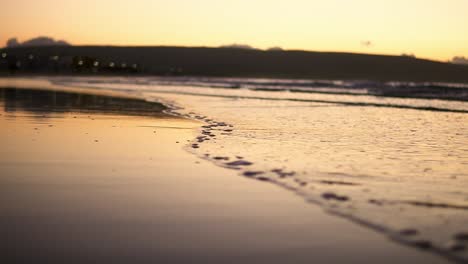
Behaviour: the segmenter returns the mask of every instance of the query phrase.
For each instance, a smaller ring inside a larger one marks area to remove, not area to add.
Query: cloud
[[[452,63],[457,64],[463,64],[468,65],[468,58],[466,58],[463,56],[455,56],[451,61]]]
[[[283,48],[282,48],[278,46],[274,46],[276,47],[271,47],[266,50],[268,51],[283,51]]]
[[[17,38],[11,38],[6,42],[7,47],[12,47],[31,46],[67,46],[71,45],[67,42],[63,40],[54,40],[54,39],[50,37],[41,36],[23,42],[19,42]]]
[[[219,47],[222,48],[226,48],[243,49],[247,49],[252,50],[257,48],[255,48],[249,45],[245,44],[239,44],[233,43],[235,44],[223,45]]]

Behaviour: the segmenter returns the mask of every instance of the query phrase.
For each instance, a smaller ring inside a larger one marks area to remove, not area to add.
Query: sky
[[[349,52],[398,55],[403,54],[413,54],[418,57],[446,61],[456,56],[468,56],[468,0],[203,0],[13,0],[0,0],[0,9],[2,20],[0,28],[0,46],[4,46],[8,38],[15,37],[22,41],[39,36],[48,36],[58,39],[63,39],[75,45],[126,45],[139,46],[146,45],[206,46],[213,47],[236,43],[249,45],[263,49],[279,46],[285,49]]]

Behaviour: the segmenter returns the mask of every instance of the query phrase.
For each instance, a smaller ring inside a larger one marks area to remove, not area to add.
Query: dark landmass
[[[393,56],[324,52],[293,51],[273,50],[267,51],[230,48],[176,47],[128,47],[94,46],[45,46],[41,47],[21,47],[7,48],[0,51],[0,74],[104,74],[126,75],[131,74],[150,75],[240,77],[261,77],[280,78],[366,80],[383,81],[408,81],[447,82],[468,83],[468,66],[433,61],[415,58],[410,56]]]

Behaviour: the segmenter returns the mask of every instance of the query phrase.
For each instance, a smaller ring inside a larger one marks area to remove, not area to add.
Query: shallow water
[[[83,93],[27,89],[0,89],[0,185],[2,198],[0,202],[0,229],[5,241],[1,245],[3,263],[64,263],[104,263],[264,263],[357,262],[393,263],[398,262],[431,263],[447,263],[444,259],[419,252],[389,242],[377,234],[321,212],[319,208],[303,203],[301,199],[275,186],[236,176],[236,172],[217,167],[182,150],[181,146],[195,137],[201,122],[161,113],[162,105],[138,100],[98,95],[90,91]]]
[[[468,102],[461,100],[450,100],[377,96],[335,83],[326,87],[327,83],[323,83],[320,91],[309,90],[305,93],[298,92],[215,87],[203,79],[197,81],[203,85],[183,85],[169,81],[157,81],[145,78],[134,79],[116,78],[58,78],[51,80],[57,85],[116,91],[143,98],[149,101],[161,101],[173,107],[173,112],[206,122],[206,126],[200,132],[200,136],[186,148],[197,155],[227,168],[238,170],[241,175],[277,184],[296,192],[308,201],[319,204],[328,210],[385,233],[395,240],[443,254],[455,260],[468,260],[468,107]],[[342,89],[340,93],[322,93],[326,90]],[[467,87],[457,87],[463,95]]]

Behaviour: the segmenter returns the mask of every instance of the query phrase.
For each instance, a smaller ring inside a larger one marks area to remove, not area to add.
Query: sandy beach
[[[184,146],[196,136],[203,123],[164,114],[145,104],[136,106],[135,101],[90,95],[66,94],[25,90],[1,89],[0,138],[2,147],[0,151],[0,182],[2,197],[0,204],[0,228],[4,238],[2,243],[2,257],[12,263],[38,262],[43,263],[110,263],[352,263],[446,263],[441,257],[397,244],[376,232],[323,212],[321,208],[305,203],[302,198],[274,185],[238,176],[236,171],[219,167],[184,150]]]

